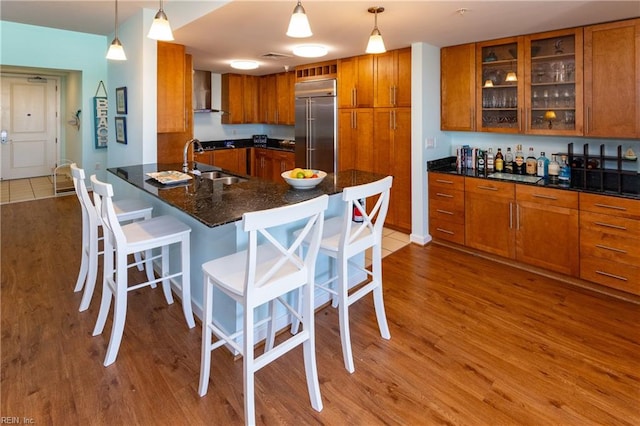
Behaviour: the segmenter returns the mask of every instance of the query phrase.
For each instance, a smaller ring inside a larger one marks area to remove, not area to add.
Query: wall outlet
[[[428,149],[432,149],[436,148],[436,138],[434,137],[428,137],[425,142],[425,147]]]
[[[101,168],[101,163],[97,162],[95,165],[95,170],[100,170]]]

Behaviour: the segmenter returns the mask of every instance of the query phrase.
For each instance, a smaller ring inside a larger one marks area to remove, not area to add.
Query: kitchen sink
[[[209,172],[202,172],[200,176],[202,179],[206,179],[226,185],[231,185],[237,183],[246,181],[247,179],[236,176],[231,175],[218,171],[211,171]]]

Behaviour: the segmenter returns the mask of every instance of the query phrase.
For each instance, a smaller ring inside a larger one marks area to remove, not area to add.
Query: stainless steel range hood
[[[193,70],[193,106],[194,112],[213,112],[212,107],[211,75],[211,71],[197,70]]]

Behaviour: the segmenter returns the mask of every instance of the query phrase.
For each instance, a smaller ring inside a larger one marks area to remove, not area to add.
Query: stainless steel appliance
[[[337,115],[336,94],[336,80],[319,80],[296,83],[295,88],[295,151],[297,167],[321,170],[330,173],[335,172],[336,168],[337,141],[336,132]]]

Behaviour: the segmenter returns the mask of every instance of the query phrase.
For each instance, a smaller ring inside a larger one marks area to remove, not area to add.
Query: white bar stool
[[[113,188],[111,184],[101,182],[92,174],[91,179],[94,192],[94,205],[103,222],[104,240],[104,274],[101,306],[93,333],[94,336],[102,333],[110,307],[112,296],[115,300],[112,330],[104,365],[108,366],[115,361],[122,337],[127,306],[127,292],[132,291],[161,281],[167,303],[173,304],[170,279],[180,276],[182,277],[180,285],[183,311],[189,328],[193,328],[195,324],[191,304],[190,273],[190,236],[191,228],[172,216],[159,216],[147,220],[135,222],[122,226],[119,221],[112,202]],[[161,278],[129,286],[127,271],[127,255],[144,251],[150,252],[154,248],[160,248],[161,254],[152,259],[161,258]],[[169,246],[175,243],[181,244],[181,271],[174,273],[169,272]]]
[[[369,293],[373,293],[374,303],[379,330],[383,339],[391,339],[385,313],[382,286],[382,232],[388,208],[393,176],[388,176],[375,182],[346,188],[342,191],[342,198],[345,204],[345,213],[341,216],[330,218],[325,221],[319,252],[337,260],[337,272],[333,264],[332,278],[323,283],[315,286],[332,294],[332,306],[338,308],[341,340],[345,368],[352,374],[355,370],[351,345],[348,307]],[[349,294],[348,272],[349,265],[364,272],[372,279]],[[364,252],[368,249],[372,249],[372,262],[371,271],[356,264],[349,259]],[[293,316],[291,331],[296,334],[299,322]],[[359,212],[362,222],[353,222],[354,212]],[[370,201],[371,209],[367,209],[367,197]]]
[[[103,252],[99,250],[99,241],[103,239],[99,235],[99,229],[103,224],[98,216],[85,184],[85,172],[73,162],[70,166],[74,187],[82,209],[82,253],[80,269],[74,290],[78,292],[84,288],[84,291],[79,310],[80,312],[85,311],[89,307],[95,287],[97,275],[98,258]],[[153,206],[138,199],[122,199],[113,202],[117,217],[120,222],[151,219]],[[145,264],[148,280],[154,279],[153,266],[149,259]],[[135,262],[129,266],[137,266],[141,272],[143,268],[140,253],[135,253]],[[146,257],[150,259],[152,253],[148,252]]]
[[[249,233],[248,249],[237,253],[207,262],[202,266],[204,279],[204,317],[202,329],[202,345],[199,396],[204,396],[207,392],[210,373],[211,351],[226,344],[243,355],[244,379],[244,408],[246,424],[255,424],[255,405],[254,374],[261,368],[302,343],[307,385],[312,407],[317,411],[323,410],[316,365],[313,296],[313,285],[315,274],[315,265],[323,226],[324,212],[328,205],[328,195],[323,195],[314,199],[287,206],[243,214],[242,224],[244,231]],[[302,323],[304,330],[273,347],[276,300],[280,301],[288,310],[293,309],[280,297],[296,289],[304,294],[304,301],[296,315]],[[244,318],[242,330],[231,335],[214,324],[213,294],[214,286],[242,306]],[[275,227],[306,219],[306,225],[290,245],[283,244],[275,239],[269,229]],[[270,345],[265,346],[265,352],[254,359],[255,329],[267,322]],[[254,309],[269,302],[269,315],[265,320],[254,323]],[[298,249],[305,238],[310,242],[306,257],[298,256]],[[212,342],[212,334],[216,335],[219,340]],[[238,344],[237,339],[242,339],[242,344]],[[263,241],[258,245],[259,236]]]

